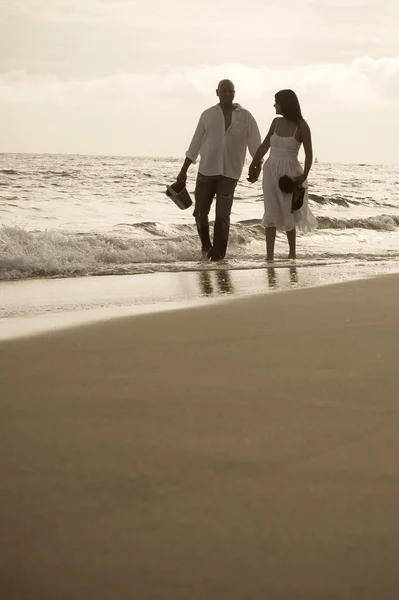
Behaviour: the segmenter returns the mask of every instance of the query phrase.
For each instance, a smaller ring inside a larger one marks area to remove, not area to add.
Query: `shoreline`
[[[399,272],[399,264],[396,260],[359,265],[347,264],[334,264],[326,266],[304,266],[296,263],[286,264],[279,263],[260,269],[230,269],[222,267],[189,272],[175,272],[128,275],[97,276],[80,278],[28,280],[16,282],[0,282],[0,294],[2,301],[0,308],[0,343],[5,340],[44,334],[49,332],[118,318],[205,305],[231,299],[291,290],[323,286],[346,281],[359,280]]]

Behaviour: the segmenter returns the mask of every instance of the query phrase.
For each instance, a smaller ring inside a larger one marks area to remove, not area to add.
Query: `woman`
[[[277,115],[283,115],[273,120],[266,138],[258,149],[249,168],[249,179],[252,183],[257,180],[260,170],[261,160],[271,147],[271,152],[264,166],[263,173],[264,215],[262,221],[266,234],[267,261],[274,261],[274,251],[276,230],[286,232],[289,246],[289,259],[296,259],[296,228],[305,233],[313,231],[317,226],[317,221],[308,206],[307,177],[311,167],[313,158],[310,128],[302,116],[298,99],[293,90],[280,90],[275,96],[275,109]],[[279,181],[285,174],[294,180],[295,187],[303,186],[305,189],[302,207],[293,211],[293,194],[283,192],[279,186]],[[305,150],[305,164],[303,170],[298,160],[298,153],[302,142]]]

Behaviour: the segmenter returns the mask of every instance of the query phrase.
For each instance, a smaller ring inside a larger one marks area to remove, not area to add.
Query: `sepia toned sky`
[[[216,103],[215,88],[221,78],[233,79],[236,87],[236,100],[251,111],[257,120],[263,138],[274,115],[274,92],[289,87],[297,92],[304,116],[312,129],[315,153],[321,161],[387,163],[399,164],[399,1],[394,0],[203,0],[193,3],[182,0],[11,0],[0,0],[0,152],[47,152],[155,156],[183,156],[202,110]]]

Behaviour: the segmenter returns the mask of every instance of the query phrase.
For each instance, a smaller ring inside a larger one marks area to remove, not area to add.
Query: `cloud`
[[[299,5],[297,0],[270,0],[266,3],[262,0],[217,0],[203,0],[199,3],[187,4],[187,0],[174,0],[174,11],[166,0],[154,0],[150,3],[139,0],[12,0],[2,9],[3,17],[11,21],[22,18],[54,24],[59,23],[102,24],[133,27],[135,34],[144,28],[152,32],[168,29],[189,38],[193,30],[200,30],[206,35],[210,29],[213,36],[226,40],[231,36],[236,44],[241,44],[243,35],[246,39],[254,38],[261,40],[263,35],[288,43],[292,35],[297,39],[370,39],[383,34],[385,41],[388,36],[393,40],[397,40],[395,16],[399,11],[397,3],[377,0],[303,0]]]
[[[97,0],[86,0],[82,1],[72,0],[13,0],[4,9],[3,14],[6,19],[11,20],[25,18],[34,20],[38,20],[58,22],[81,22],[83,23],[100,21],[108,15],[105,11],[107,5]]]
[[[153,72],[118,73],[104,77],[89,79],[82,81],[72,79],[63,80],[53,75],[29,74],[22,70],[10,72],[0,76],[0,103],[46,103],[62,105],[91,104],[105,103],[139,105],[150,98],[161,103],[171,98],[211,97],[219,79],[227,77],[233,79],[240,96],[254,100],[272,95],[279,89],[289,87],[301,94],[320,102],[333,100],[342,103],[378,104],[399,103],[399,56],[376,59],[361,56],[349,64],[313,64],[287,69],[274,69],[261,65],[252,67],[242,64],[205,65],[189,68],[163,68]]]
[[[367,57],[358,58],[354,62],[354,68],[365,76],[373,88],[378,90],[383,97],[399,102],[399,56],[394,57],[381,58],[377,60]]]
[[[369,54],[376,58],[399,54],[399,39],[397,33],[399,1],[355,0],[341,0],[267,0],[205,0],[189,3],[185,0],[174,0],[173,6],[164,0],[46,0],[8,0],[0,12],[4,22],[0,24],[0,73],[22,68],[27,72],[56,73],[62,81],[68,78],[85,79],[145,69],[151,73],[162,64],[189,66],[234,64],[253,65],[263,64],[274,69],[289,68],[317,61],[328,65],[339,63],[345,65],[356,57]]]
[[[146,3],[141,0],[15,0],[7,5],[3,13],[8,20],[24,18],[53,23],[80,23],[84,24],[97,23],[126,23],[138,25],[149,24],[162,26],[162,18],[166,17],[168,22],[175,23],[177,27],[188,13],[191,16],[197,12],[199,13],[204,7],[195,7],[182,13],[179,19],[176,18],[170,6],[162,0],[154,0],[150,3]],[[212,0],[203,0],[203,4],[210,3]]]

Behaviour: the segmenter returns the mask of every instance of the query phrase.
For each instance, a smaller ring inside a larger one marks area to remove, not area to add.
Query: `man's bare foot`
[[[296,260],[296,254],[294,253],[289,253],[288,258],[290,260]]]

